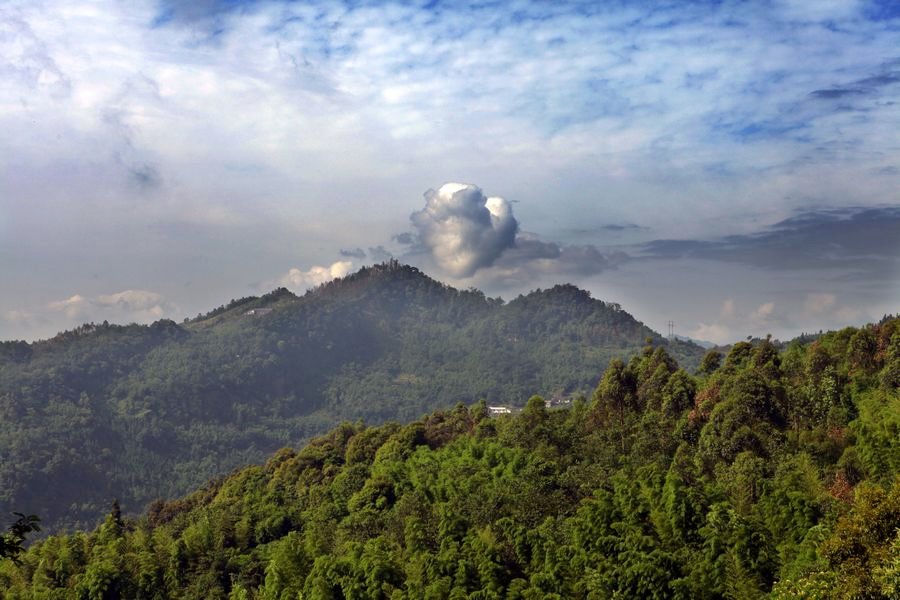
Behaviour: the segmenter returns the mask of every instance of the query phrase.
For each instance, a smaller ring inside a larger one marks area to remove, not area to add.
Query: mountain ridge
[[[484,399],[492,403],[521,406],[534,393],[559,398],[588,394],[611,358],[634,356],[650,341],[664,347],[690,368],[697,364],[704,350],[690,344],[669,342],[624,311],[568,284],[532,292],[507,302],[487,297],[479,290],[459,290],[436,281],[414,267],[392,262],[364,269],[297,296],[282,287],[260,297],[241,298],[180,324],[164,319],[149,325],[87,324],[38,343],[0,343],[0,450],[10,457],[0,467],[0,512],[23,508],[42,515],[49,530],[92,526],[113,497],[119,497],[125,510],[134,513],[156,497],[175,497],[219,474],[260,460],[280,446],[299,444],[343,420],[379,423],[390,420],[410,421],[437,409]]]

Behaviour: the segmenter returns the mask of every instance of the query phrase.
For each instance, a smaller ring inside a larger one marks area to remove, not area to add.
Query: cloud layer
[[[812,244],[778,245],[777,235],[797,239],[800,222],[778,233],[769,224],[792,220],[799,211],[896,206],[900,179],[900,54],[896,44],[900,11],[885,1],[559,2],[358,2],[337,0],[234,2],[13,0],[0,4],[0,202],[0,316],[0,337],[51,335],[67,310],[50,311],[46,304],[79,295],[94,300],[110,290],[153,289],[193,315],[229,298],[259,292],[259,281],[275,282],[294,264],[304,282],[309,265],[329,266],[338,258],[359,263],[393,255],[421,259],[454,282],[511,290],[557,276],[588,286],[601,298],[657,299],[657,313],[667,303],[654,287],[668,278],[659,265],[670,257],[681,265],[727,255],[729,268],[744,275],[814,270],[827,279],[790,292],[791,298],[755,297],[743,307],[746,314],[770,300],[785,314],[801,309],[807,293],[835,294],[837,303],[895,307],[900,299],[891,260]],[[484,215],[460,217],[464,230],[423,215],[427,235],[390,235],[407,228],[412,199],[435,181],[475,181],[491,192],[516,201],[514,218],[528,233],[484,227]],[[624,261],[622,253],[638,254],[634,242],[681,239],[700,246],[643,248],[647,260]],[[684,293],[683,306],[696,306],[719,283],[709,276]],[[860,220],[858,229],[887,240],[884,224]],[[819,223],[816,236],[847,223]],[[674,278],[664,296],[682,295]],[[716,291],[716,304],[734,294]]]
[[[891,286],[900,276],[900,210],[897,206],[828,208],[799,211],[792,216],[754,233],[707,240],[656,240],[643,245],[642,249],[647,255],[657,258],[684,257],[743,263],[766,269],[783,270],[807,270],[820,271],[823,278],[840,277],[865,281],[872,285]]]

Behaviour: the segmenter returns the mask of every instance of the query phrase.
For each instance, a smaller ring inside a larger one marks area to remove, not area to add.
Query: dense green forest
[[[474,290],[460,291],[432,280],[416,269],[393,262],[362,270],[298,297],[282,288],[264,296],[240,299],[180,324],[163,320],[148,326],[89,324],[42,342],[0,342],[0,515],[16,511],[40,514],[46,531],[95,527],[116,496],[127,514],[141,512],[153,499],[179,497],[205,482],[240,466],[262,462],[280,446],[297,446],[346,419],[376,424],[391,420],[409,421],[441,408],[479,400],[521,406],[534,392],[558,399],[590,392],[610,357],[635,355],[648,337],[663,345],[685,365],[697,365],[704,350],[687,342],[667,342],[615,305],[602,302],[572,286],[559,286],[503,302]]]
[[[263,465],[237,471],[180,500],[155,504],[139,519],[124,518],[116,505],[96,532],[48,538],[0,566],[0,586],[6,598],[267,599],[326,598],[370,599],[723,598],[900,598],[900,319],[886,319],[876,325],[824,334],[811,342],[795,342],[780,351],[769,341],[736,343],[726,355],[707,353],[695,376],[680,368],[664,346],[653,343],[628,362],[613,359],[590,396],[562,409],[548,408],[541,397],[531,397],[521,414],[489,418],[484,402],[438,412],[409,424],[343,424],[297,451],[283,448]]]

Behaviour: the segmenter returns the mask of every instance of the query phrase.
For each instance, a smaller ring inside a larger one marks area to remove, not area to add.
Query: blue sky
[[[193,315],[231,299],[285,284],[297,291],[390,255],[418,265],[443,281],[507,296],[568,280],[621,305],[659,331],[672,318],[679,333],[720,342],[769,333],[779,336],[870,321],[899,308],[898,261],[900,254],[900,9],[889,1],[789,0],[766,2],[211,2],[6,2],[0,6],[0,310],[0,339],[44,337],[87,320],[138,321]]]

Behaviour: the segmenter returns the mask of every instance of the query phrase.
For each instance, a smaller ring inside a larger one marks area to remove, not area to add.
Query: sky
[[[900,310],[900,8],[894,0],[614,1],[336,2],[2,0],[0,9],[0,340],[45,338],[88,321],[149,322],[161,318],[184,319],[238,298],[285,286],[297,292],[392,256],[456,287],[476,287],[504,299],[561,282],[575,283],[664,333],[671,319],[678,334],[721,343],[770,334],[780,338],[874,321]]]

